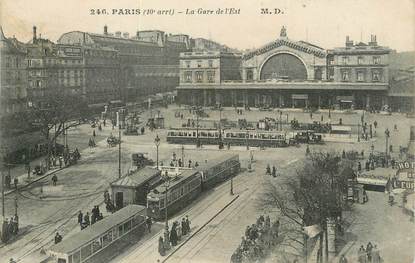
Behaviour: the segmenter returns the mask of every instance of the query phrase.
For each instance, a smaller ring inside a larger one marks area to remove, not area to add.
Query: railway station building
[[[282,27],[279,38],[257,49],[242,54],[221,52],[182,52],[180,58],[180,84],[177,89],[178,97],[182,99],[181,103],[190,105],[209,106],[219,104],[223,106],[254,107],[330,108],[345,109],[380,109],[387,104],[387,94],[389,86],[388,65],[389,48],[378,45],[376,36],[372,35],[369,43],[355,43],[347,37],[344,47],[328,50],[304,41],[296,41],[288,38],[286,29]]]

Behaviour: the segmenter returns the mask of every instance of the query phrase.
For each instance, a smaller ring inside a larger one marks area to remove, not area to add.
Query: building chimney
[[[346,47],[350,47],[353,46],[353,41],[351,41],[349,36],[346,36],[346,42],[345,43]]]
[[[370,46],[377,46],[376,35],[371,35],[371,39],[369,43]]]
[[[116,31],[115,34],[116,37],[121,38],[121,33],[122,35],[121,31]]]
[[[129,39],[129,34],[130,33],[126,32],[124,34],[123,32],[123,37],[127,39]]]
[[[37,30],[36,26],[33,26],[33,43],[35,43],[37,38],[37,35],[36,30]]]
[[[106,24],[104,27],[104,35],[108,35],[108,28]]]

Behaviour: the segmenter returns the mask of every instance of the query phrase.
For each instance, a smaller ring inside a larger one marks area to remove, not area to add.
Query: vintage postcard
[[[0,5],[0,82],[0,166],[1,178],[0,263],[133,263],[137,262],[254,263],[270,262],[291,263],[415,263],[414,193],[415,147],[415,0],[209,0],[1,0]]]

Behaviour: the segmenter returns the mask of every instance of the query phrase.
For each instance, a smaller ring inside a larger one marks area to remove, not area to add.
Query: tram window
[[[72,257],[72,263],[80,263],[80,251],[75,252],[71,257]]]
[[[105,247],[111,243],[112,242],[113,234],[112,236],[112,231],[107,232],[102,238],[102,242],[104,248]]]
[[[193,132],[193,137],[196,137],[196,132]]]
[[[123,227],[124,226],[120,225],[118,227],[118,236],[120,237],[124,234]]]
[[[184,188],[182,186],[181,191],[181,196],[183,196],[184,192]]]
[[[67,263],[66,259],[60,258],[59,257],[57,263]]]
[[[93,241],[92,246],[92,252],[95,253],[101,249],[102,249],[102,244],[100,240],[101,239],[97,239]]]
[[[124,230],[124,233],[126,233],[131,230],[131,221],[130,220],[128,221],[126,223],[125,222],[123,226]]]
[[[133,227],[139,225],[139,224],[142,220],[140,219],[143,218],[139,215],[137,215],[133,217],[132,222]]]
[[[82,259],[86,259],[88,257],[92,254],[91,244],[89,244],[81,248],[81,255]]]

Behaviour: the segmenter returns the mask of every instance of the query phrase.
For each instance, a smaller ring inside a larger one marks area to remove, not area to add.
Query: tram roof
[[[207,163],[203,163],[201,164],[197,167],[195,169],[199,171],[203,171],[207,170],[211,168],[219,163],[221,163],[234,157],[237,156],[239,160],[239,155],[237,154],[227,153],[222,155],[221,155],[210,160],[209,159]]]
[[[99,237],[106,232],[112,229],[121,223],[141,212],[146,210],[146,207],[138,205],[129,205],[110,215],[81,231],[67,238],[65,238],[59,243],[52,246],[49,250],[50,251],[55,253],[70,254],[76,250],[79,249],[91,241]]]
[[[170,181],[170,185],[167,187],[171,188],[184,181],[190,177],[198,173],[198,172],[199,171],[191,169],[193,170],[189,170],[183,171],[180,175],[174,176],[173,175]],[[154,191],[155,189],[158,193],[159,194],[164,193],[165,193],[165,188],[164,184],[161,185],[155,188],[151,193],[153,194],[158,194]]]
[[[137,187],[151,179],[156,176],[161,174],[159,170],[149,167],[145,167],[141,169],[140,169],[132,174],[121,178],[110,184],[114,186]]]

